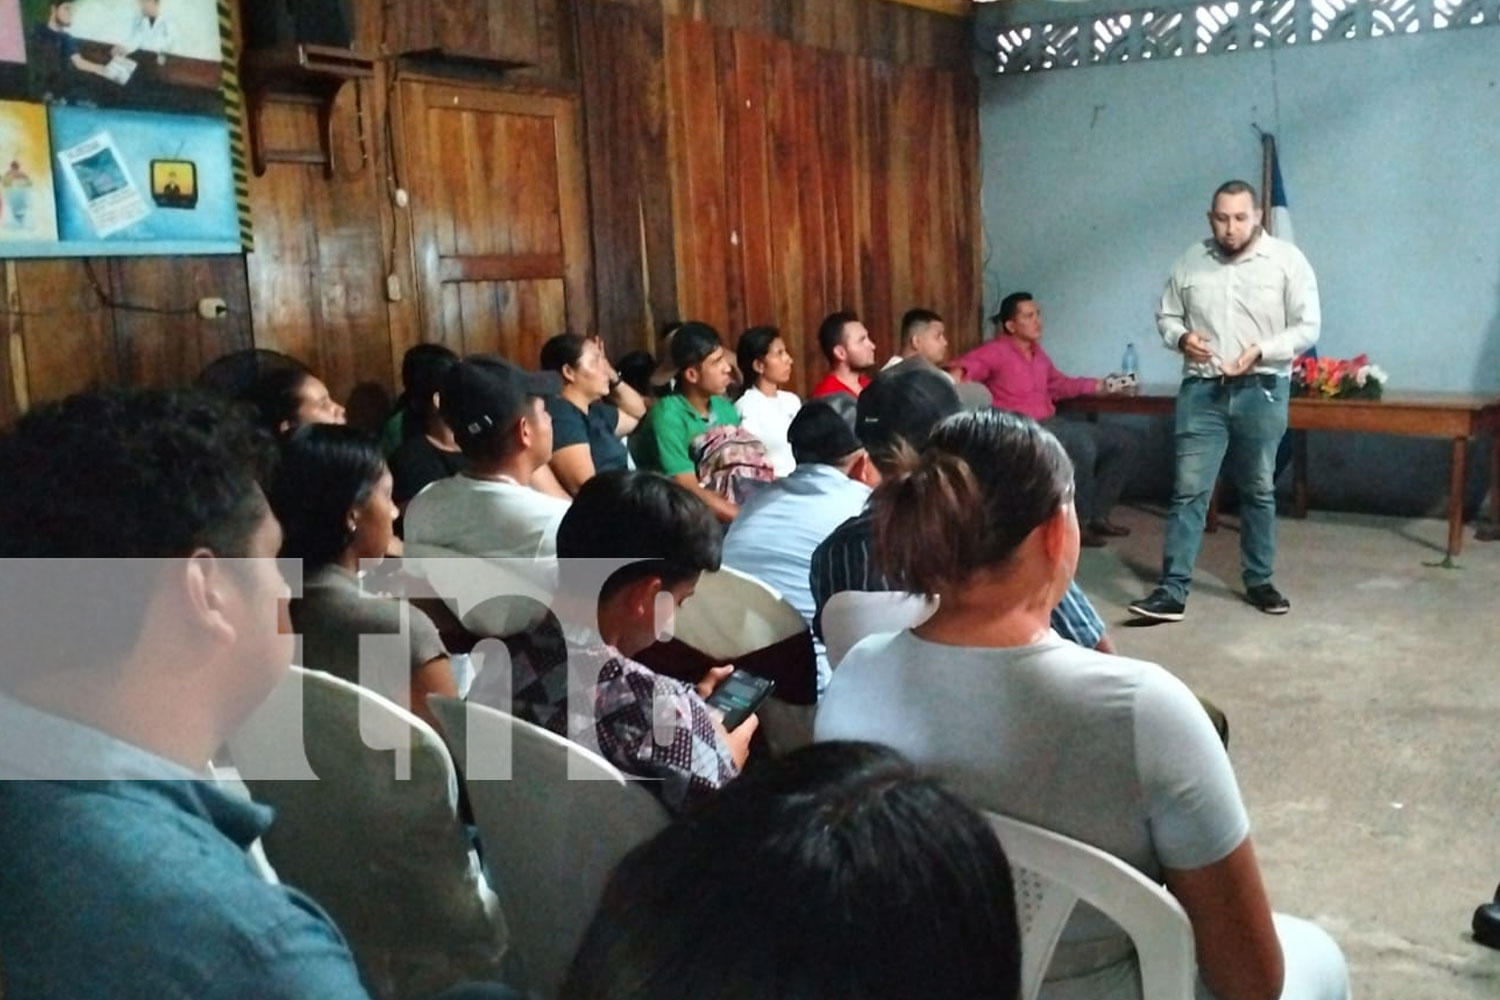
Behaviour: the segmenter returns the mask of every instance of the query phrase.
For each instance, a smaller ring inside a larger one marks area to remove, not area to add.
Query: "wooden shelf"
[[[335,172],[332,138],[332,111],[339,94],[350,81],[373,78],[375,60],[346,49],[312,45],[295,45],[270,49],[245,51],[241,61],[241,76],[246,97],[253,169],[257,177],[263,175],[269,163],[321,164],[330,179]],[[318,150],[267,148],[263,127],[263,116],[266,106],[272,103],[313,105],[318,111],[322,147]],[[362,147],[364,122],[358,122]]]

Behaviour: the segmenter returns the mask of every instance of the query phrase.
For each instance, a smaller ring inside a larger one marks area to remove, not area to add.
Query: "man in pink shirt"
[[[1110,522],[1107,515],[1117,503],[1138,444],[1133,432],[1111,424],[1062,419],[1057,414],[1055,401],[1104,391],[1102,379],[1068,377],[1059,372],[1040,344],[1043,331],[1041,312],[1030,293],[1019,292],[1006,296],[993,320],[996,326],[996,338],[961,357],[957,363],[968,380],[984,384],[990,390],[995,407],[1028,416],[1042,424],[1058,438],[1074,463],[1077,511],[1083,528],[1081,543],[1092,548],[1104,545],[1106,537],[1127,535],[1128,529]]]

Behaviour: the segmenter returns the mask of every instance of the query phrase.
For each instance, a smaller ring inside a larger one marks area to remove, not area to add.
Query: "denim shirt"
[[[205,777],[95,730],[0,696],[0,856],[0,980],[6,1000],[107,997],[113,1000],[369,1000],[344,939],[325,912],[300,892],[261,879],[246,850],[270,825],[271,810],[230,794]]]

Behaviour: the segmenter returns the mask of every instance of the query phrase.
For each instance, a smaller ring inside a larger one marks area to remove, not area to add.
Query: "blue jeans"
[[[1241,501],[1241,544],[1243,579],[1247,588],[1271,582],[1275,551],[1274,458],[1287,426],[1289,378],[1264,375],[1253,375],[1229,380],[1190,378],[1183,381],[1177,400],[1175,422],[1176,469],[1172,503],[1167,526],[1161,585],[1175,601],[1186,601],[1201,543],[1207,511],[1220,468],[1225,465]]]

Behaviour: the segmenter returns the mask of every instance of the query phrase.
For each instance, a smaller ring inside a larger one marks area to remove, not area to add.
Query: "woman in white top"
[[[801,407],[799,396],[779,388],[791,381],[793,359],[776,327],[763,326],[750,329],[741,336],[737,346],[737,361],[746,389],[734,404],[742,419],[742,426],[763,443],[778,478],[790,474],[796,464],[786,435],[791,421]]]
[[[1054,437],[1029,419],[997,410],[957,414],[939,425],[920,457],[909,451],[872,497],[874,546],[889,580],[912,593],[940,595],[939,611],[915,630],[865,639],[843,660],[818,708],[816,739],[878,739],[932,770],[977,806],[1012,816],[1095,845],[1162,881],[1182,904],[1193,926],[1200,976],[1199,997],[1233,1000],[1348,1000],[1348,977],[1343,957],[1331,939],[1315,925],[1271,913],[1233,771],[1208,717],[1184,684],[1155,664],[1108,655],[1063,641],[1050,627],[1049,615],[1073,577],[1080,547],[1071,462]],[[1142,995],[1133,953],[1122,933],[1096,911],[1086,909],[1069,922],[1042,994],[1045,1000],[1121,1000]]]

